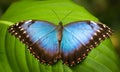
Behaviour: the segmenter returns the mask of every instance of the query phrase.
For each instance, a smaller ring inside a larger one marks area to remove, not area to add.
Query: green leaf
[[[118,72],[120,71],[119,66],[119,62],[118,57],[113,47],[110,39],[107,39],[101,43],[98,47],[92,50],[84,61],[77,65],[73,67],[69,67],[65,65],[63,65],[61,60],[59,60],[56,64],[52,65],[46,65],[42,64],[36,59],[31,55],[27,49],[28,48],[17,39],[13,36],[10,35],[7,30],[8,26],[16,22],[20,22],[19,21],[32,19],[37,20],[45,20],[53,23],[57,25],[61,19],[64,24],[66,24],[75,21],[85,20],[89,20],[98,21],[98,19],[96,18],[87,11],[86,12],[85,8],[74,3],[69,1],[29,1],[31,2],[25,1],[20,1],[22,2],[17,2],[11,5],[8,9],[0,19],[1,20],[0,23],[0,70],[3,72]],[[71,13],[68,15],[66,14]]]

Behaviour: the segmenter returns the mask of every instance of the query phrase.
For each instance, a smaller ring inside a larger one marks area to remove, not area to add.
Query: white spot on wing
[[[26,38],[29,38],[29,35],[27,35]]]
[[[19,23],[17,23],[16,26],[19,26]]]
[[[25,29],[21,28],[20,31],[23,31]]]
[[[97,36],[97,33],[94,33],[95,36]]]
[[[18,28],[21,29],[20,25]]]
[[[18,38],[21,38],[21,36],[18,36]]]
[[[12,33],[16,32],[14,31],[13,29]]]
[[[106,25],[103,24],[103,27],[106,28]]]
[[[100,33],[100,30],[98,30],[96,31]]]
[[[93,37],[89,38],[92,40],[93,40]]]
[[[23,34],[26,34],[28,32],[24,31]]]
[[[24,23],[27,23],[32,22],[32,20],[29,20]]]
[[[101,38],[99,38],[99,41],[101,41]]]
[[[103,30],[103,28],[100,28],[100,30]]]
[[[106,37],[104,34],[103,37]]]
[[[18,33],[15,33],[16,36]]]
[[[97,24],[93,21],[89,21],[92,23],[96,25]]]

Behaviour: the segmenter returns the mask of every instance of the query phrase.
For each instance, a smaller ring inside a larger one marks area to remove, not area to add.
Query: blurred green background
[[[118,53],[120,57],[120,24],[119,26],[120,20],[120,7],[119,9],[120,5],[120,0],[71,0],[74,2],[78,4],[78,5],[82,5],[84,7],[91,13],[95,16],[103,23],[104,23],[113,29],[113,34],[111,38],[113,43],[115,47],[117,52],[118,52]],[[21,0],[0,0],[0,18],[2,15],[13,2],[19,1]],[[28,0],[30,1],[32,0]]]

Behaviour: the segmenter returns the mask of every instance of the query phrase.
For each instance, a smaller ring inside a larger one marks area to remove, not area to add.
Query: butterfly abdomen
[[[57,27],[58,33],[57,37],[58,35],[58,40],[60,43],[62,39],[62,35],[63,27],[62,22],[59,22],[59,25]]]

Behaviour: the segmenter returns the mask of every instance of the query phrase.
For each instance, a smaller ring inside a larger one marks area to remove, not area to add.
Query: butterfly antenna
[[[64,20],[68,15],[72,13],[73,10],[72,10],[69,12],[61,19],[60,18],[56,12],[52,9],[52,10],[58,19],[60,21]]]
[[[73,10],[72,10],[66,14],[61,20],[62,21],[63,20],[72,13]]]
[[[52,9],[52,10],[60,22],[60,19],[56,12]]]

